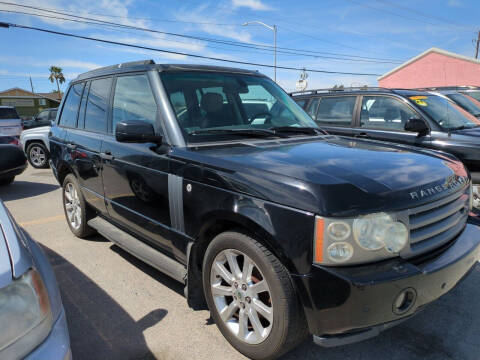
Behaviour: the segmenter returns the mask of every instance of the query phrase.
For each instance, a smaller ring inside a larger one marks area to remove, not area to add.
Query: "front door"
[[[114,86],[112,113],[112,122],[110,135],[105,138],[102,148],[103,160],[103,182],[108,212],[111,218],[127,231],[165,252],[171,252],[171,224],[169,206],[168,176],[169,162],[167,157],[156,152],[156,146],[152,143],[122,143],[115,141],[115,127],[118,122],[139,120],[151,122],[157,134],[162,135],[161,126],[156,104],[147,74],[142,73],[117,77]]]

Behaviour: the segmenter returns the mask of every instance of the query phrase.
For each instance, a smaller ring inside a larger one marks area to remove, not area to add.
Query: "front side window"
[[[49,120],[55,120],[55,119],[57,115],[57,110],[51,110],[49,113]]]
[[[316,121],[321,123],[335,125],[341,125],[346,126],[351,125],[352,118],[356,100],[356,96],[344,96],[340,97],[325,97],[320,100],[320,103],[318,108]]]
[[[88,95],[85,113],[85,122],[84,129],[97,132],[107,132],[107,105],[111,86],[112,78],[105,78],[91,81],[90,88]]]
[[[395,98],[384,96],[363,96],[360,120],[360,125],[362,128],[383,129],[388,130],[403,131],[406,122],[413,117],[418,117],[412,109],[408,106]]]
[[[262,134],[267,136],[274,128],[293,127],[309,127],[318,128],[311,118],[280,88],[270,79],[260,76],[242,74],[187,71],[183,72],[162,72],[161,77],[180,126],[189,142],[236,139],[240,136],[244,138],[254,137]]]
[[[117,122],[137,120],[146,121],[155,125],[155,122],[157,114],[157,106],[146,74],[141,75],[125,76],[117,78],[115,87],[113,107],[113,124],[112,128],[114,132],[115,130]]]
[[[477,105],[475,100],[472,101],[469,97],[459,93],[454,93],[456,94],[451,94],[445,95],[465,110],[469,112],[471,114],[477,117],[480,117],[480,106]]]
[[[84,83],[78,83],[71,86],[69,91],[65,100],[62,111],[60,120],[59,122],[61,126],[70,127],[76,127],[77,121],[78,110],[84,86]]]
[[[434,95],[417,95],[408,97],[409,101],[415,106],[423,111],[439,125],[446,130],[456,130],[480,126],[480,122],[477,118],[442,96]]]
[[[40,112],[36,118],[39,121],[43,121],[48,120],[48,116],[49,112],[47,111],[43,111],[41,112]]]

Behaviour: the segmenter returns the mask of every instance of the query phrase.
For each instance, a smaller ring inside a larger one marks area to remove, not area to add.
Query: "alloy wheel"
[[[67,183],[64,190],[65,206],[66,214],[69,222],[71,226],[75,229],[79,229],[81,225],[81,217],[82,211],[79,198],[77,191],[72,183]]]
[[[32,163],[36,166],[40,167],[44,165],[46,160],[46,154],[44,150],[39,146],[33,146],[30,150],[29,155]]]
[[[242,252],[232,249],[226,249],[219,253],[212,264],[210,277],[211,291],[215,306],[221,319],[230,331],[240,340],[250,344],[259,344],[267,338],[271,331],[273,323],[273,308],[271,292],[266,279],[255,262]]]

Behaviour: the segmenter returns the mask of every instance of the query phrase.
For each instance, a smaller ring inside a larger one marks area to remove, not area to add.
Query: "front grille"
[[[468,218],[469,193],[468,188],[438,201],[409,210],[410,242],[410,250],[402,255],[404,257],[413,257],[435,249],[447,243],[462,231]]]

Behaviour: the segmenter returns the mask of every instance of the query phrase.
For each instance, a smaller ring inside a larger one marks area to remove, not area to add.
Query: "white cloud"
[[[271,10],[271,7],[265,4],[260,0],[232,0],[232,4],[235,8],[240,7],[245,7],[249,8],[253,10],[262,11]]]
[[[448,3],[449,6],[454,7],[461,7],[462,5],[460,1],[461,0],[449,0]]]

